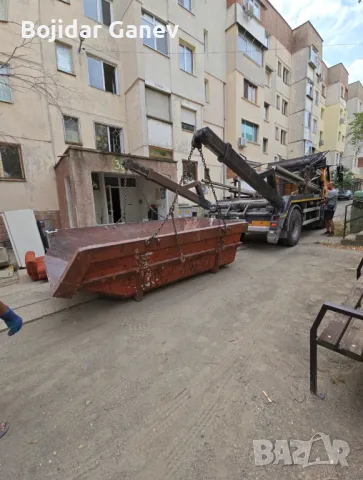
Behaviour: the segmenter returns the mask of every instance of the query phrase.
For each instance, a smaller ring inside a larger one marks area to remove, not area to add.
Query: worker
[[[0,317],[5,323],[9,329],[8,335],[11,336],[19,332],[22,327],[23,323],[22,318],[18,315],[9,307],[7,305],[0,301]],[[0,423],[0,439],[6,434],[9,428],[8,423]]]
[[[324,234],[328,236],[334,236],[334,223],[333,219],[337,207],[338,199],[338,191],[331,182],[328,186],[328,190],[325,202],[324,217],[326,230]]]

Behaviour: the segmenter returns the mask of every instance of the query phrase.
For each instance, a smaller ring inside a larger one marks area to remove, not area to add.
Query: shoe
[[[327,231],[326,231],[321,235],[328,235],[331,233]]]
[[[334,237],[334,233],[328,233],[328,235],[326,236],[330,237]]]

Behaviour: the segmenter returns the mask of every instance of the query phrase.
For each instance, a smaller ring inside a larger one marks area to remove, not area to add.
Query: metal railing
[[[363,219],[363,200],[355,199],[353,202],[345,206],[344,225],[343,236],[343,240],[346,236],[347,228],[348,224],[350,225],[355,221],[361,219]],[[362,215],[352,218],[347,219],[348,208],[352,207],[353,205],[362,208]]]

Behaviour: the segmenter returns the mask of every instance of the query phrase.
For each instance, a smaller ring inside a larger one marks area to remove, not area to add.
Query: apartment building
[[[323,40],[309,21],[293,30],[277,10],[267,0],[257,1],[228,0],[227,41],[228,54],[227,59],[227,99],[226,138],[244,155],[249,159],[262,164],[288,158],[294,158],[325,150],[332,149],[328,156],[329,162],[333,165],[340,162],[346,141],[346,96],[348,81],[347,72],[342,64],[327,68],[323,61]]]
[[[53,43],[37,39],[23,45],[19,25],[24,18],[24,4],[19,0],[0,0],[2,83],[0,90],[0,153],[0,211],[30,208],[51,227],[62,227],[110,223],[125,217],[127,221],[142,221],[150,218],[150,207],[161,216],[166,214],[173,196],[122,168],[122,154],[133,154],[139,161],[176,180],[184,173],[189,180],[203,180],[209,174],[214,181],[223,182],[231,176],[210,152],[206,149],[207,170],[196,151],[192,154],[192,165],[187,163],[193,132],[207,125],[256,165],[332,149],[331,163],[340,162],[346,140],[346,108],[348,76],[342,64],[327,69],[323,61],[323,40],[309,21],[293,30],[268,0],[231,0],[216,2],[184,0],[27,0],[26,19],[41,25],[49,25],[52,19],[62,19],[65,26],[77,19],[80,25],[107,27],[98,30],[98,38],[59,39]],[[114,19],[126,25],[179,27],[175,38],[112,38],[107,28]],[[211,191],[206,186],[206,196],[212,200]],[[4,230],[0,224],[0,242],[4,237]],[[179,207],[190,206],[179,198]],[[9,54],[16,51],[8,63]]]
[[[363,85],[358,81],[348,85],[348,99],[347,104],[348,126],[353,120],[355,114],[363,112]],[[355,174],[361,176],[363,173],[363,144],[356,150],[350,143],[346,142],[344,153],[342,159],[342,163]]]
[[[2,24],[0,61],[7,62],[10,54],[17,47],[16,53],[2,69],[2,73],[9,73],[0,89],[1,127],[0,211],[32,208],[39,218],[46,220],[49,226],[83,226],[78,214],[83,202],[75,190],[94,188],[94,216],[85,216],[91,224],[117,221],[125,208],[123,189],[127,190],[129,221],[141,221],[148,218],[144,199],[164,216],[173,197],[157,188],[128,178],[116,156],[125,153],[156,159],[153,168],[176,180],[185,172],[189,180],[203,179],[207,174],[197,151],[192,157],[192,168],[187,163],[193,132],[206,125],[224,138],[225,77],[224,54],[219,62],[208,50],[225,52],[225,33],[221,25],[226,14],[225,4],[209,9],[207,4],[188,0],[147,0],[142,2],[125,0],[49,0],[28,2],[26,19],[41,25],[49,25],[52,19],[62,19],[65,26],[77,19],[81,25],[102,25],[106,27],[98,30],[98,38],[72,39],[67,38],[53,43],[37,39],[23,45],[19,25],[24,18],[23,2],[2,2],[7,7],[0,10]],[[103,160],[107,167],[91,172],[80,184],[70,178],[56,188],[56,173],[63,169],[54,167],[65,160],[64,151],[78,147],[106,152]],[[179,25],[176,38],[112,38],[107,28],[113,20],[120,20],[126,25]],[[213,180],[223,182],[223,167],[214,156],[206,152],[207,167]],[[62,203],[63,212],[60,216],[60,198],[72,203],[72,209]],[[170,164],[175,166],[175,174],[171,173]],[[30,86],[25,80],[31,76]],[[85,198],[89,201],[89,190]]]

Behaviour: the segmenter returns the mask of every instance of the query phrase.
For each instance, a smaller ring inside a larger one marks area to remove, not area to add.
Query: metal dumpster
[[[127,298],[132,297],[141,301],[144,292],[148,291],[193,275],[208,271],[216,272],[220,266],[229,264],[234,261],[241,234],[247,231],[248,223],[244,221],[226,220],[227,230],[224,234],[218,219],[198,218],[180,218],[175,220],[178,236],[176,237],[171,220],[167,221],[156,238],[148,242],[152,235],[163,222],[159,221],[130,224],[121,224],[60,230],[55,235],[45,258],[46,269],[53,296],[57,297],[70,298],[78,291],[99,293]],[[184,258],[182,262],[178,242]]]

